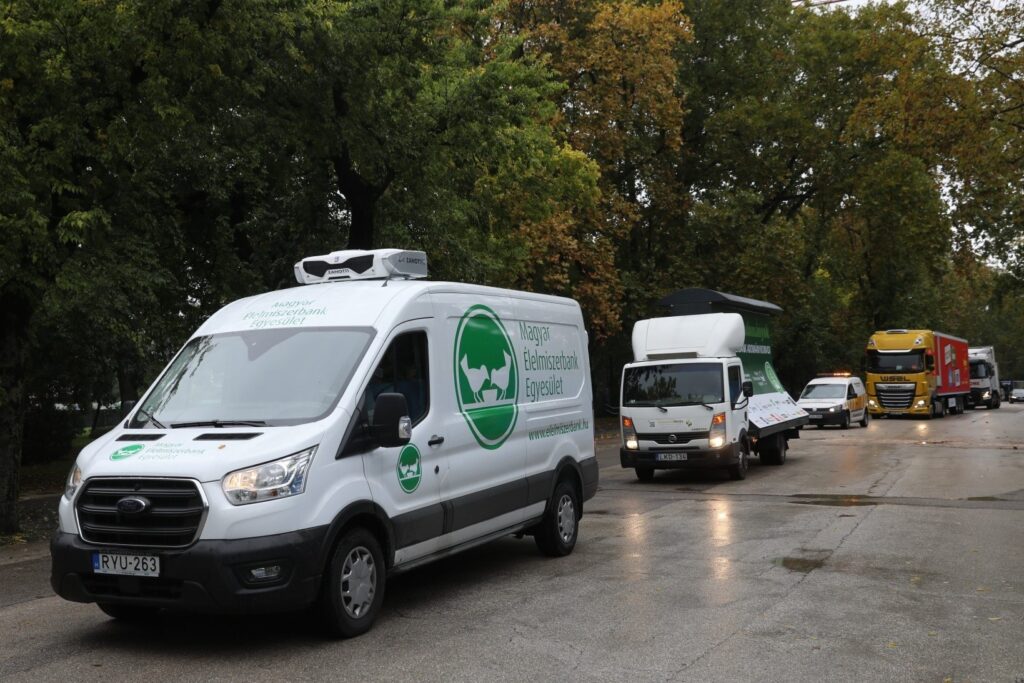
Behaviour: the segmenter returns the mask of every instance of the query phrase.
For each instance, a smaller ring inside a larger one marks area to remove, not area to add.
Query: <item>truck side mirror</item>
[[[406,397],[400,393],[382,393],[376,397],[373,413],[373,421],[369,431],[380,447],[395,447],[407,444],[411,439],[411,433],[412,427]]]
[[[926,363],[926,367],[927,371],[932,372],[935,366],[934,356],[930,355],[926,355],[925,361]]]
[[[741,386],[743,395],[748,398],[754,395],[753,383],[749,380],[743,382]]]

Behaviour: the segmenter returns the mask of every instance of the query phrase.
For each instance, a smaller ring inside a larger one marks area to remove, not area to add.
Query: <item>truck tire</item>
[[[736,481],[745,479],[749,466],[749,449],[745,442],[738,444],[738,462],[728,467],[727,469],[730,479]]]
[[[581,506],[576,488],[568,479],[562,479],[557,484],[541,521],[537,526],[534,535],[535,543],[542,553],[551,557],[561,557],[571,553],[577,541]]]
[[[636,467],[635,471],[637,479],[641,482],[649,482],[653,481],[654,476],[655,472],[653,468],[646,468]]]
[[[760,447],[760,460],[764,465],[779,466],[785,464],[788,447],[787,441],[783,435],[778,434],[773,439],[774,443],[770,446],[766,447]]]
[[[345,638],[361,635],[371,628],[379,613],[383,600],[386,583],[386,568],[380,544],[375,536],[364,527],[358,526],[345,531],[336,544],[324,577],[325,582],[319,605],[324,626],[331,636]]]

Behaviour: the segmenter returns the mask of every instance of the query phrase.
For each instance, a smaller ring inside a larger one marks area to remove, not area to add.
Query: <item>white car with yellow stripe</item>
[[[848,428],[853,421],[866,428],[869,420],[865,387],[859,378],[843,374],[819,377],[810,381],[804,389],[797,404],[809,414],[809,423],[820,427],[824,425],[837,425],[844,429]]]

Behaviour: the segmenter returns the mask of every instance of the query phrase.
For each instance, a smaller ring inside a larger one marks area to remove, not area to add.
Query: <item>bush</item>
[[[29,465],[45,463],[65,458],[70,454],[73,440],[80,430],[80,415],[75,411],[58,409],[51,405],[30,406],[25,416],[22,455],[22,465]]]

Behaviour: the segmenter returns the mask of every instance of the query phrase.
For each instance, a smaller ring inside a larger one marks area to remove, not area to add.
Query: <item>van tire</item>
[[[655,470],[652,468],[646,468],[636,467],[635,470],[636,476],[639,481],[644,483],[653,481],[655,473]]]
[[[119,621],[136,624],[147,623],[151,623],[161,608],[155,607],[106,603],[96,603],[100,610],[112,618]]]
[[[348,638],[360,635],[370,629],[378,616],[383,600],[386,583],[386,567],[380,543],[372,533],[363,527],[357,526],[345,531],[335,545],[325,576],[325,581],[319,605],[324,627],[331,636],[339,638]]]
[[[844,410],[842,416],[840,425],[841,429],[846,430],[850,429],[851,421],[851,416],[849,411]]]
[[[863,415],[859,423],[861,427],[865,428],[869,425],[870,418],[868,410],[865,408],[863,411]]]
[[[543,554],[552,557],[566,556],[572,552],[577,541],[581,508],[578,491],[569,479],[561,479],[557,484],[551,497],[548,502],[543,518],[536,528],[534,538],[536,545]]]

